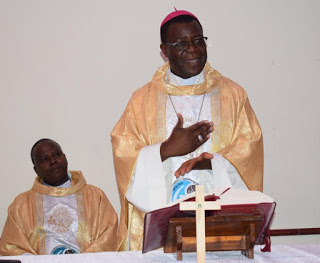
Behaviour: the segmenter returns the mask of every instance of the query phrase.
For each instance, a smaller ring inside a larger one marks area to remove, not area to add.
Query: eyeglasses
[[[180,51],[183,51],[189,48],[191,42],[195,47],[205,47],[206,45],[206,40],[209,38],[205,37],[200,37],[195,39],[194,39],[190,41],[182,41],[171,43],[165,43],[165,45],[169,45],[174,47],[175,48]]]

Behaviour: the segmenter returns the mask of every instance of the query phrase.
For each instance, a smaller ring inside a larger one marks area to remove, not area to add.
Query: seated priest
[[[34,144],[31,151],[31,157],[37,176],[31,189],[17,196],[9,207],[7,220],[4,227],[0,243],[0,255],[7,255],[33,254],[37,255],[52,254],[64,254],[109,251],[117,251],[117,231],[118,221],[116,212],[102,190],[86,183],[81,171],[68,171],[68,162],[59,144],[50,139],[41,139]]]
[[[196,16],[189,12],[180,10],[171,13],[164,19],[160,27],[161,44],[160,48],[169,61],[157,70],[149,83],[134,92],[121,118],[111,133],[115,168],[122,209],[120,218],[119,231],[120,249],[138,250],[142,249],[143,223],[144,213],[167,205],[194,191],[196,185],[204,185],[206,194],[210,193],[212,189],[229,187],[261,191],[263,184],[263,149],[262,132],[245,90],[234,82],[213,69],[207,61],[206,37],[203,33],[203,28]]]

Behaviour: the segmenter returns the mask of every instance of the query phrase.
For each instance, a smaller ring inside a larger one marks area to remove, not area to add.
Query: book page
[[[258,191],[244,190],[240,189],[230,188],[229,190],[222,188],[217,188],[212,190],[208,195],[206,192],[206,196],[211,195],[221,196],[219,197],[221,198],[217,201],[220,201],[221,205],[230,205],[247,204],[268,203],[272,203],[274,200],[270,197]],[[190,198],[195,197],[195,192],[193,192],[173,202],[167,203],[169,204],[158,209],[160,209],[173,206]]]
[[[272,203],[274,200],[270,197],[258,191],[243,190],[239,189],[231,188],[230,189],[220,196],[220,199],[221,205],[228,205],[249,204],[268,203]]]

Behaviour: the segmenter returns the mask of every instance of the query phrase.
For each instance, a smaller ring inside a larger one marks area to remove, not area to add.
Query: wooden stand
[[[244,255],[251,259],[254,259],[254,247],[256,238],[256,234],[259,230],[265,217],[261,214],[255,215],[249,215],[241,214],[239,215],[221,215],[206,217],[205,220],[205,241],[206,251],[216,251],[237,250],[241,250]],[[192,217],[184,217],[182,218],[170,218],[167,237],[164,249],[164,253],[170,253],[177,252],[177,260],[182,260],[182,252],[196,252],[196,218]]]
[[[180,202],[180,210],[184,211],[187,210],[192,210],[196,211],[196,243],[197,259],[197,263],[204,263],[205,261],[206,242],[205,239],[205,210],[221,210],[220,202],[214,201],[204,201],[204,185],[196,185],[196,198],[195,202]],[[176,229],[176,234],[180,230]],[[182,260],[182,253],[181,258]]]

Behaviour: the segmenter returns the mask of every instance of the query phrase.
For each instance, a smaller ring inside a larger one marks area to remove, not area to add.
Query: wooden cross
[[[213,201],[209,201],[205,202],[204,199],[204,186],[202,185],[196,185],[196,201],[194,202],[181,202],[180,205],[180,210],[195,210],[196,212],[196,235],[197,257],[197,263],[200,263],[205,262],[206,243],[205,242],[205,210],[220,210],[221,206],[219,202]]]

